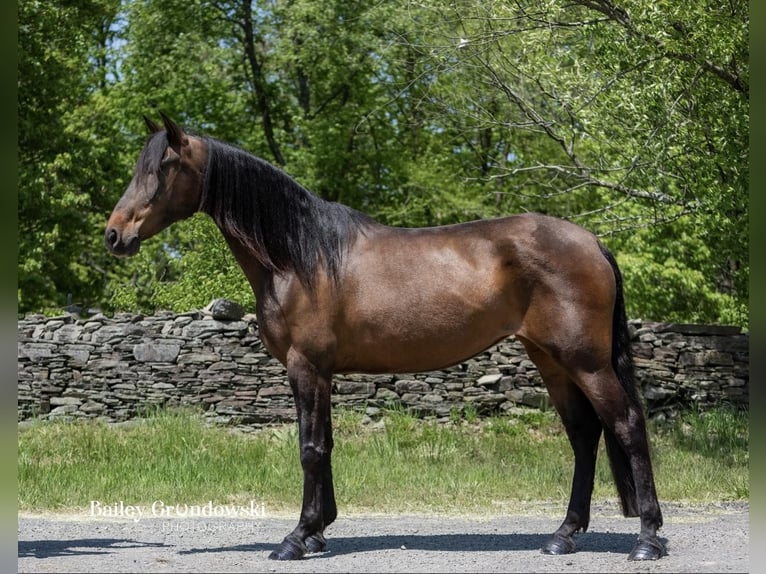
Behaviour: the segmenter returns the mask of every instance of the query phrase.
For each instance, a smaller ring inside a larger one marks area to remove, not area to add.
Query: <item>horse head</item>
[[[207,159],[206,147],[202,139],[187,135],[183,129],[162,112],[163,127],[144,117],[145,122],[150,134],[136,164],[132,180],[110,216],[105,230],[105,243],[111,253],[119,257],[132,256],[139,251],[141,242],[163,230],[174,222],[189,217],[199,209],[204,181],[204,172]]]

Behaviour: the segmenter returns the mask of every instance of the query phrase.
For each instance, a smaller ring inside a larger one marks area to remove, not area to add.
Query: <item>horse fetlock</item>
[[[308,553],[316,553],[323,552],[326,548],[327,544],[327,540],[321,532],[318,532],[306,538],[305,545]]]
[[[558,535],[567,537],[579,531],[584,532],[588,531],[590,517],[588,511],[582,514],[573,510],[569,509],[563,523],[556,533]]]

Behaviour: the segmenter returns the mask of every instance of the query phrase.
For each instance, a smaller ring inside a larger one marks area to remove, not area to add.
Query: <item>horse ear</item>
[[[143,118],[146,125],[148,129],[151,134],[161,131],[162,128],[160,126],[150,119],[145,115],[143,115]]]
[[[166,130],[169,144],[176,152],[180,152],[180,147],[188,145],[188,139],[182,127],[177,124],[164,113],[160,110],[160,115],[163,121],[165,129]]]

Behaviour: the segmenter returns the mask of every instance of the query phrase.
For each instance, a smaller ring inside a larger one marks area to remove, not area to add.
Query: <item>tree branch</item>
[[[698,63],[702,68],[716,76],[744,95],[749,97],[749,85],[737,74],[733,73],[721,66],[715,64],[710,60],[702,58],[690,53],[669,50],[663,41],[641,32],[636,28],[627,12],[614,4],[609,0],[574,0],[575,3],[603,14],[621,26],[631,35],[639,38],[653,45],[667,58],[681,61]],[[687,31],[687,27],[680,24],[676,24],[676,29],[680,28]],[[732,57],[732,62],[736,63],[736,59]]]
[[[277,164],[285,165],[285,160],[275,136],[273,125],[271,109],[271,103],[268,97],[264,78],[262,65],[256,54],[255,45],[254,25],[252,15],[252,0],[243,0],[239,7],[241,12],[239,24],[243,32],[243,46],[244,54],[250,70],[253,89],[253,96],[257,111],[261,114],[263,128],[265,137],[270,150]]]

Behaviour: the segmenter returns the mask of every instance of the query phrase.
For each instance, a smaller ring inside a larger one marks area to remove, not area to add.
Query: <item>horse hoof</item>
[[[629,555],[628,560],[636,561],[653,560],[657,560],[666,555],[667,553],[663,544],[656,538],[642,540],[640,539]]]
[[[327,543],[325,538],[322,533],[317,533],[308,537],[305,542],[308,553],[315,553],[322,552],[326,549]]]
[[[574,542],[570,536],[565,536],[554,534],[541,549],[542,554],[553,555],[562,555],[575,552],[575,546]]]
[[[305,544],[296,541],[287,537],[283,541],[277,548],[270,553],[269,559],[274,560],[294,560],[302,558],[307,552],[307,548]]]

